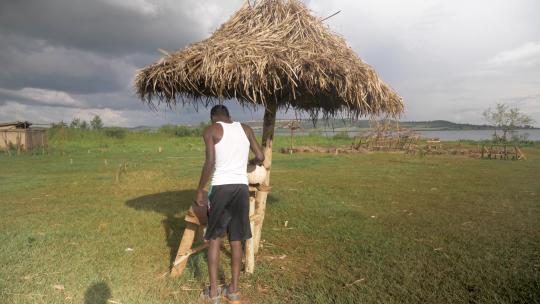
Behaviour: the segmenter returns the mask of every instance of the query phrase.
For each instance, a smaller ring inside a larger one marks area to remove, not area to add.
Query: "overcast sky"
[[[38,123],[57,121],[70,121],[75,117],[87,120],[98,113],[107,125],[131,126],[173,123],[194,123],[208,120],[208,111],[201,107],[197,113],[192,107],[153,111],[139,101],[134,94],[133,79],[136,70],[160,58],[157,47],[172,51],[207,37],[236,10],[242,5],[241,0],[0,0],[0,121],[27,120]],[[374,67],[384,81],[390,85],[405,99],[406,112],[402,120],[430,120],[443,119],[457,122],[482,123],[482,111],[498,102],[504,102],[520,108],[536,120],[536,126],[540,125],[540,0],[457,0],[453,1],[433,0],[305,0],[315,15],[325,17],[340,9],[341,13],[325,21],[333,31],[343,36],[360,57]],[[262,111],[242,110],[230,102],[233,118],[240,120],[262,119]],[[279,117],[295,116],[290,112],[280,113]]]

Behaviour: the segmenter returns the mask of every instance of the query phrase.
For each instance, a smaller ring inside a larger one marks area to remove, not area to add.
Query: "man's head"
[[[222,105],[216,105],[211,109],[210,114],[212,123],[214,123],[218,121],[227,120],[230,118],[229,112],[226,106]]]

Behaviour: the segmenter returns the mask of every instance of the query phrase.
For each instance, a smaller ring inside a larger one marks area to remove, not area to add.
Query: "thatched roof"
[[[331,32],[322,19],[311,15],[309,10],[299,0],[262,0],[253,5],[248,2],[207,39],[170,54],[141,70],[136,77],[136,88],[141,99],[153,105],[165,102],[170,105],[208,98],[227,99],[236,98],[242,105],[255,104],[263,105],[276,101],[280,107],[290,107],[316,114],[320,111],[327,116],[337,115],[342,110],[354,116],[389,114],[397,117],[403,110],[403,100],[387,85],[382,82],[372,68],[360,59],[341,37]]]

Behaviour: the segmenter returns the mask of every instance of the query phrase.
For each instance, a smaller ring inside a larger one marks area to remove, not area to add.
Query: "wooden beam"
[[[176,277],[182,274],[185,269],[187,265],[187,258],[184,260],[183,256],[190,252],[198,227],[198,225],[188,222],[186,222],[186,227],[184,231],[175,261],[171,270],[171,276]]]
[[[255,253],[256,255],[258,252],[262,231],[262,227],[264,219],[266,207],[266,202],[268,194],[268,191],[258,191],[255,198],[255,204],[256,202],[255,211],[255,216],[257,217],[257,221],[255,223],[255,230],[253,234]]]
[[[277,103],[269,103],[265,110],[263,126],[263,135],[262,139],[263,145],[263,150],[265,157],[264,165],[267,170],[267,175],[264,182],[262,183],[261,188],[270,190],[270,178],[272,158],[272,149],[277,109]],[[268,198],[268,191],[258,191],[256,198],[256,214],[261,218],[255,226],[255,230],[253,234],[254,241],[255,253],[258,253],[262,230],[265,215],[267,196]]]
[[[527,159],[525,155],[518,146],[515,146],[515,148],[517,152],[519,157],[518,159],[524,158],[523,159],[527,160]]]
[[[249,239],[248,239],[245,244],[245,271],[248,273],[254,273],[255,261],[254,239],[253,237]],[[250,218],[254,215],[255,211],[255,198],[250,196],[249,209],[250,207],[249,212]],[[250,226],[252,233],[254,230],[254,226],[255,226],[253,221],[250,221]]]
[[[246,272],[250,273],[254,273],[255,261],[254,256],[258,250],[263,222],[266,203],[266,199],[270,183],[270,176],[272,157],[272,146],[276,119],[277,107],[276,101],[272,101],[266,105],[265,109],[263,125],[262,144],[265,158],[263,165],[267,170],[266,177],[256,193],[256,198],[250,198],[250,223],[252,234],[252,238],[246,241],[246,250],[245,254],[246,266]],[[261,191],[262,189],[266,191]]]
[[[181,264],[182,263],[187,263],[187,261],[189,257],[190,256],[201,251],[205,249],[209,246],[209,243],[205,243],[195,248],[190,249],[182,255],[181,256],[177,256],[174,263],[173,262],[173,267],[174,267]]]

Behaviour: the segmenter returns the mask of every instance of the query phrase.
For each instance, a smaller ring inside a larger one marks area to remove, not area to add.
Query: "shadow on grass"
[[[164,216],[162,222],[166,243],[170,250],[169,261],[169,270],[172,268],[186,224],[184,220],[184,215],[191,205],[195,194],[195,190],[183,190],[181,191],[171,191],[151,194],[131,199],[125,202],[127,206],[136,210],[157,212]],[[206,276],[205,270],[201,269],[199,264],[192,258],[190,258],[188,264],[196,277]],[[266,203],[270,205],[279,201],[276,197],[269,195]],[[230,257],[231,255],[229,251],[225,251],[225,254]],[[223,276],[221,268],[220,270],[220,277]],[[206,256],[203,258],[206,260]]]
[[[166,243],[170,249],[169,268],[172,267],[179,245],[186,224],[184,220],[184,215],[191,205],[193,200],[195,191],[193,190],[184,190],[180,191],[171,191],[151,194],[131,199],[126,202],[127,206],[136,210],[149,211],[153,211],[161,214],[165,217],[162,221]]]
[[[280,201],[279,200],[278,198],[274,196],[270,193],[267,198],[267,205],[271,205],[276,203]]]
[[[103,282],[99,282],[91,285],[85,292],[84,299],[84,304],[107,304],[109,299],[111,298],[111,293],[110,289],[107,284]]]

